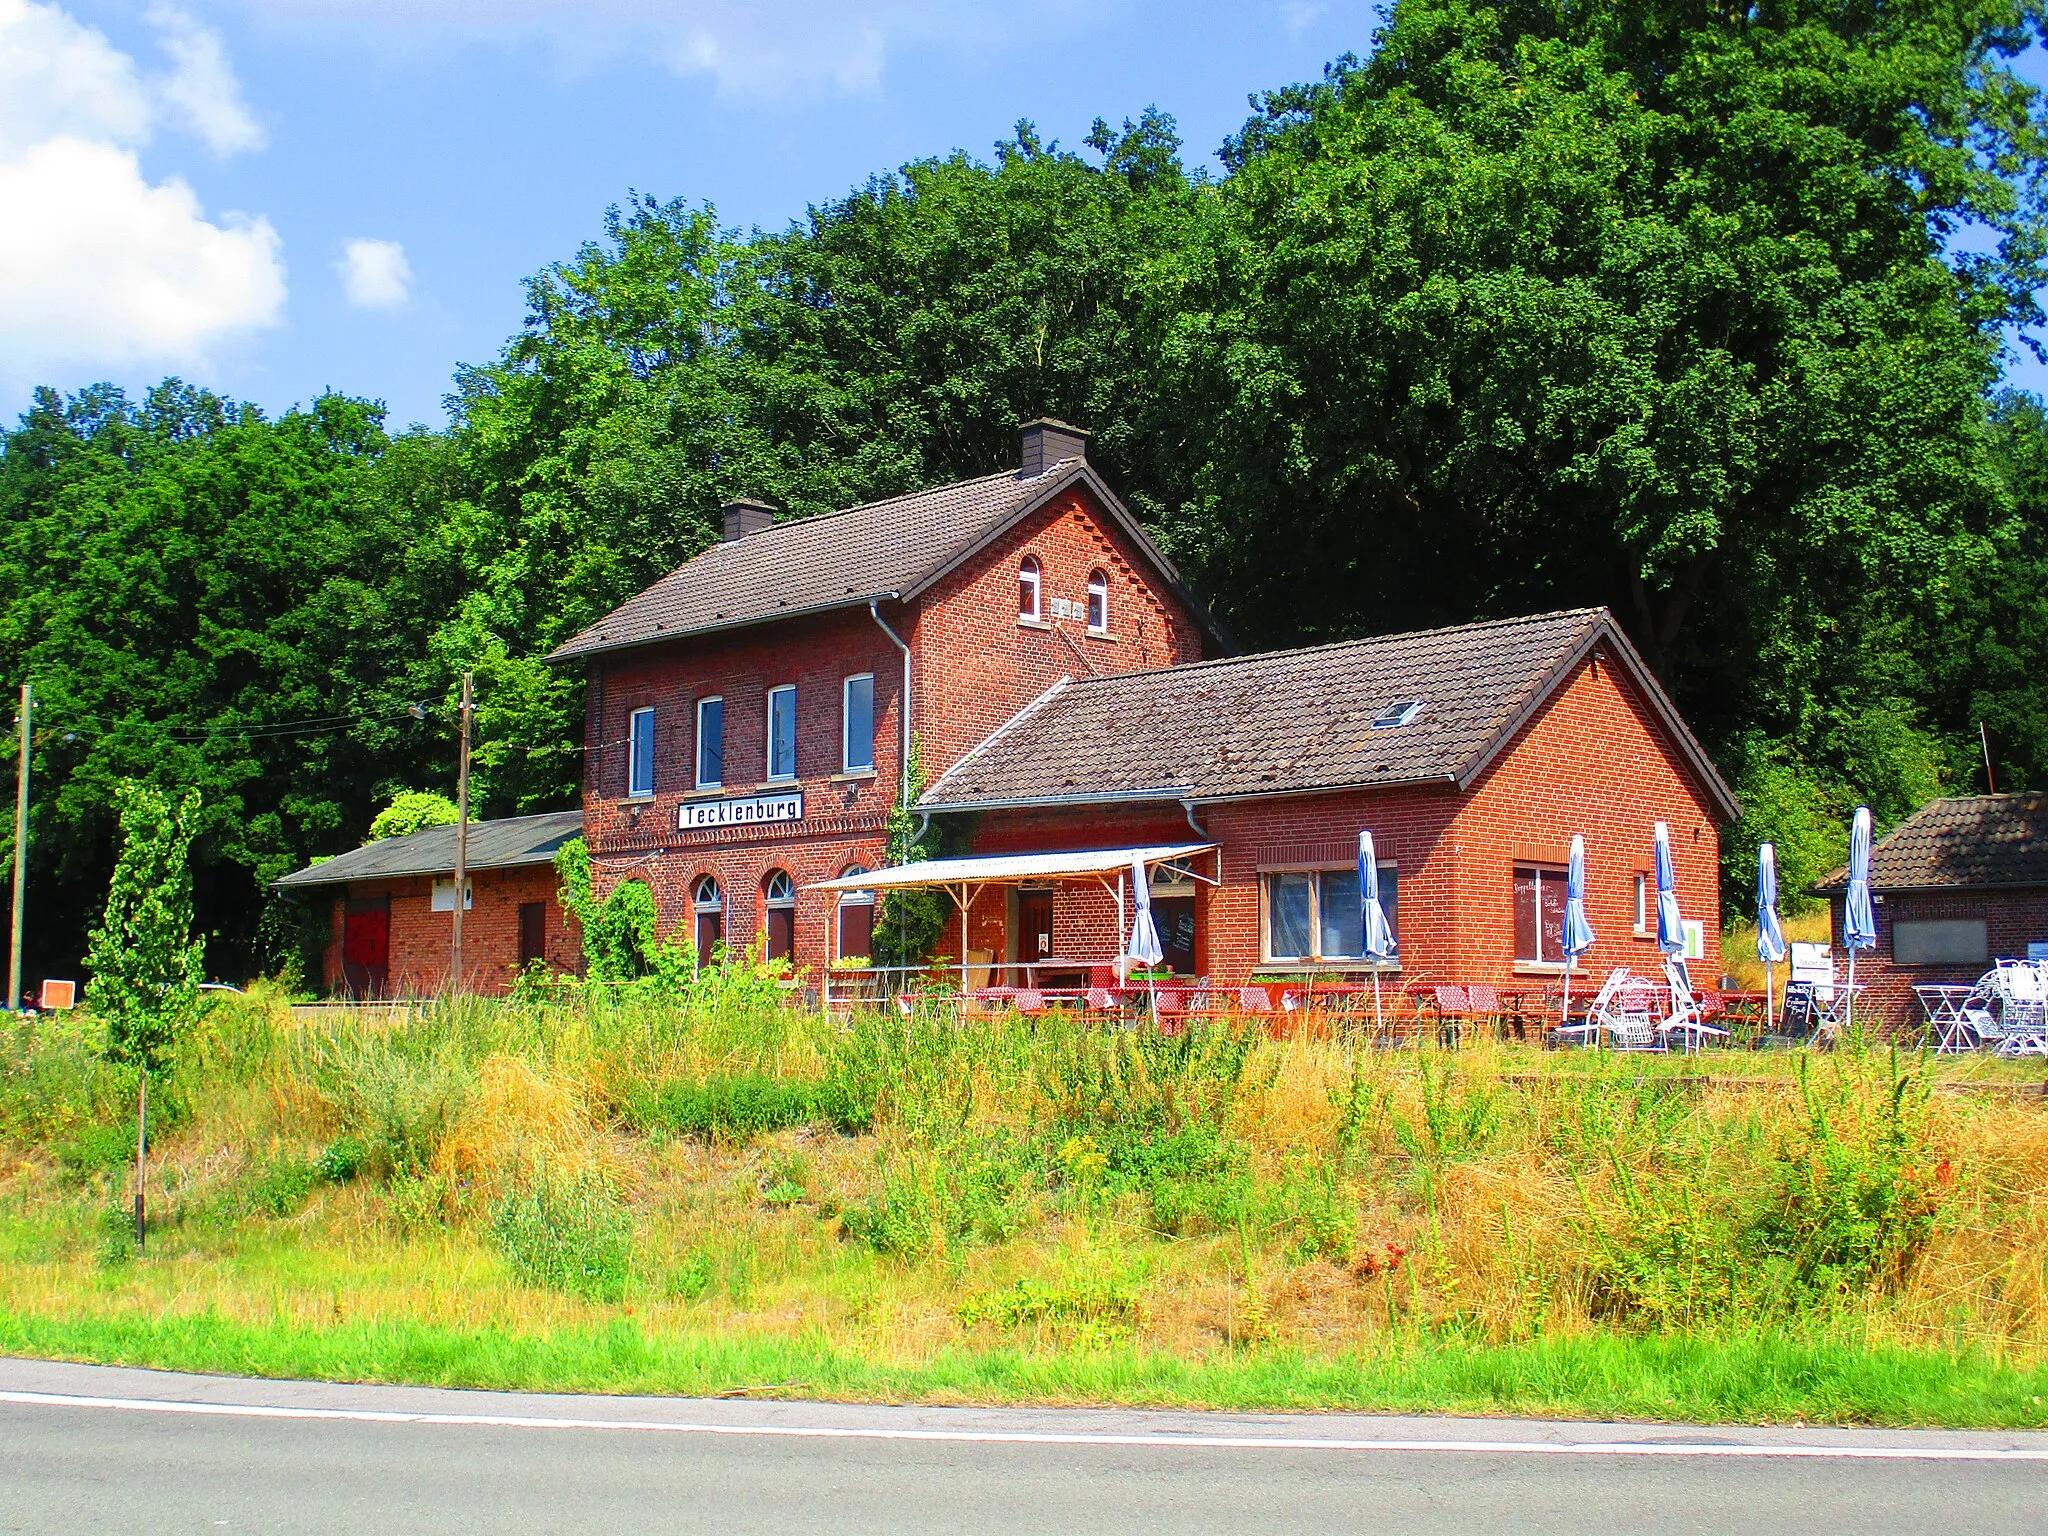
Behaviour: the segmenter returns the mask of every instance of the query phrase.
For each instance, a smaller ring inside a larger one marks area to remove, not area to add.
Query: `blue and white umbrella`
[[[1134,855],[1131,870],[1134,905],[1134,914],[1128,952],[1129,959],[1145,966],[1148,972],[1147,992],[1153,1023],[1157,1024],[1156,982],[1150,973],[1163,957],[1163,950],[1152,913],[1149,894],[1149,876],[1142,856]]]
[[[1683,921],[1679,910],[1675,888],[1675,872],[1667,824],[1660,821],[1655,823],[1653,837],[1657,911],[1656,938],[1658,949],[1667,956],[1682,956],[1686,947]]]
[[[1859,806],[1852,819],[1843,938],[1848,954],[1848,997],[1845,1003],[1845,1021],[1852,1024],[1855,989],[1855,958],[1858,950],[1874,948],[1877,940],[1876,925],[1870,885],[1870,872],[1872,852],[1872,819],[1868,806]]]
[[[1594,945],[1595,935],[1585,913],[1585,852],[1583,835],[1574,834],[1571,840],[1568,860],[1565,907],[1561,948],[1566,960],[1561,1023],[1569,1023],[1569,997],[1571,968],[1578,956]]]
[[[1759,845],[1756,893],[1757,919],[1756,954],[1767,967],[1767,1018],[1775,1028],[1774,998],[1774,966],[1786,958],[1788,949],[1778,911],[1777,875],[1774,844],[1765,842]]]
[[[1361,896],[1362,922],[1362,955],[1376,967],[1394,959],[1397,945],[1380,900],[1375,847],[1370,831],[1360,831],[1358,843],[1358,874]],[[1372,977],[1376,1028],[1381,1022],[1378,971],[1375,967]]]

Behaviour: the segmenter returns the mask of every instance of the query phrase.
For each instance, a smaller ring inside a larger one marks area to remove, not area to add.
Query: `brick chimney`
[[[1021,450],[1020,479],[1036,478],[1063,459],[1085,459],[1089,432],[1052,418],[1040,418],[1022,424],[1020,428]]]
[[[738,499],[726,504],[723,509],[723,541],[733,541],[774,526],[775,509],[766,503],[747,499]]]

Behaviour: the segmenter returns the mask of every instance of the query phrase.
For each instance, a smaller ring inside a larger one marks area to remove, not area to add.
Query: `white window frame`
[[[1033,555],[1027,554],[1020,559],[1018,570],[1018,581],[1020,589],[1027,584],[1031,588],[1032,600],[1028,610],[1020,603],[1018,617],[1020,622],[1043,622],[1045,608],[1043,570],[1041,562]]]
[[[1087,582],[1087,593],[1084,615],[1089,633],[1095,635],[1108,635],[1110,626],[1110,587],[1107,572],[1100,567],[1090,572]],[[1098,597],[1100,601],[1100,618],[1098,623],[1095,610]]]
[[[726,737],[723,707],[725,701],[721,695],[699,697],[696,704],[696,727],[694,743],[694,782],[697,789],[714,789],[723,787]],[[720,715],[719,744],[719,777],[708,780],[704,775],[705,761],[704,741],[705,731],[704,720],[707,706],[718,705]]]
[[[1649,893],[1650,875],[1638,871],[1634,877],[1633,890],[1634,910],[1633,933],[1639,935],[1649,932],[1651,906]]]
[[[790,782],[797,779],[797,690],[795,685],[779,685],[769,689],[766,696],[766,707],[764,753],[764,781],[769,782]],[[789,699],[789,722],[790,730],[789,753],[790,769],[785,773],[778,773],[775,766],[776,752],[775,722],[777,697],[786,694]]]
[[[842,682],[842,773],[869,772],[875,770],[875,724],[876,720],[874,674],[863,673],[846,676]],[[853,762],[851,750],[854,741],[851,725],[850,695],[854,684],[864,681],[868,686],[868,734],[864,746],[866,761],[862,763]]]
[[[1261,931],[1260,940],[1261,966],[1328,966],[1351,970],[1399,970],[1399,959],[1377,964],[1360,955],[1328,956],[1316,952],[1306,956],[1280,956],[1273,951],[1272,880],[1285,876],[1307,877],[1310,883],[1309,931],[1312,951],[1319,948],[1322,931],[1321,884],[1323,875],[1353,873],[1356,867],[1332,866],[1259,870]],[[1376,861],[1383,887],[1390,876],[1398,883],[1398,861],[1384,859]]]
[[[653,706],[641,706],[630,711],[628,719],[628,774],[627,797],[634,799],[651,798],[655,792],[655,710]],[[642,762],[640,754],[639,723],[644,716],[648,722],[646,760]],[[645,783],[642,788],[643,772]]]

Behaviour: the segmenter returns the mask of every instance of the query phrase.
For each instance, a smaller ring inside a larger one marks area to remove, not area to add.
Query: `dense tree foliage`
[[[545,663],[548,649],[712,539],[721,501],[763,495],[803,515],[1013,463],[1015,421],[1051,413],[1092,427],[1099,462],[1247,645],[1273,645],[1575,604],[1610,604],[1722,761],[1750,810],[1726,846],[1731,871],[1772,835],[1792,891],[1834,858],[1855,800],[1892,820],[1941,787],[1980,788],[1979,721],[1989,730],[2000,787],[2048,781],[2048,419],[2035,399],[1997,393],[2001,340],[2035,327],[2044,272],[2043,102],[2009,64],[2042,30],[2037,0],[1910,0],[1897,7],[1398,0],[1366,59],[1257,98],[1217,177],[1187,170],[1169,119],[1151,112],[1066,151],[1024,126],[985,163],[962,154],[906,165],[778,232],[723,231],[711,208],[638,196],[609,216],[603,237],[530,281],[527,322],[495,361],[458,375],[450,431],[386,439],[373,406],[331,396],[275,421],[172,383],[136,407],[106,389],[40,397],[0,457],[6,587],[0,655],[48,697],[35,863],[45,944],[73,947],[110,864],[109,786],[126,774],[205,790],[200,907],[223,965],[258,961],[259,882],[301,858],[357,842],[378,800],[404,785],[449,787],[449,691],[462,668],[478,673],[478,806],[489,815],[567,803],[580,776],[580,678]]]

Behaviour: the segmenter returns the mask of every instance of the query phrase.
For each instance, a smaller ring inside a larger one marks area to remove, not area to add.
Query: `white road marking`
[[[590,1430],[715,1436],[1163,1449],[1278,1450],[1525,1455],[1843,1459],[1952,1462],[2048,1462],[2048,1447],[1779,1444],[1729,1444],[1674,1441],[1556,1441],[1295,1437],[1232,1435],[975,1430],[801,1425],[748,1425],[673,1421],[419,1412],[178,1401],[0,1390],[0,1404],[246,1418],[561,1430]]]

